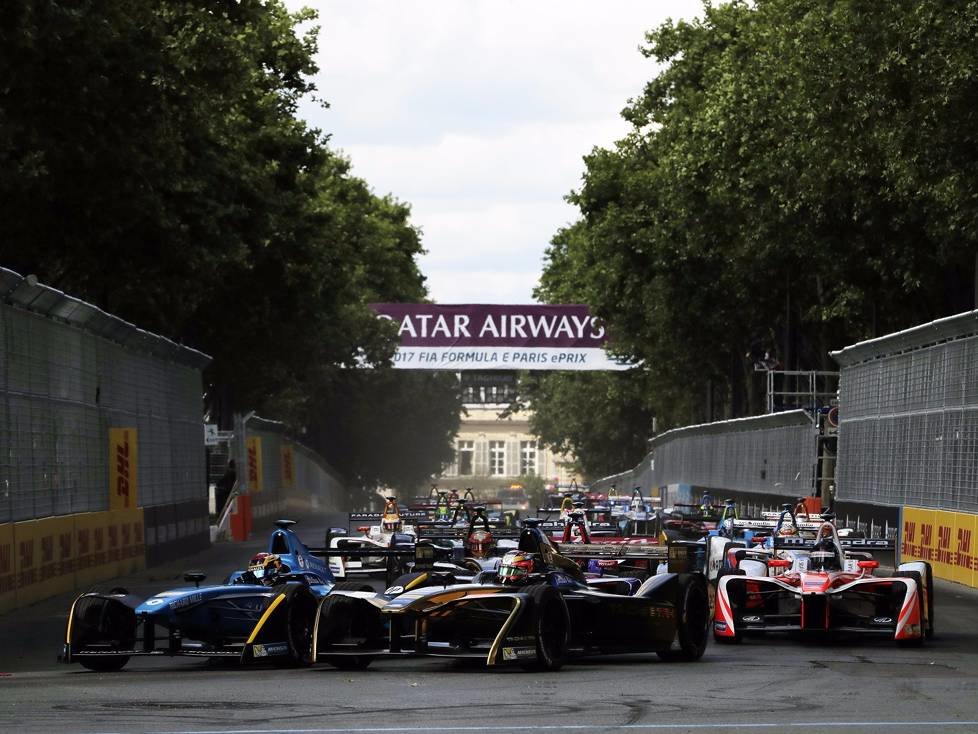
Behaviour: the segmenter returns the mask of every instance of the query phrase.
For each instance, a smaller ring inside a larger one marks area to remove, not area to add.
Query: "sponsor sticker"
[[[390,587],[383,592],[387,595],[395,595],[400,594],[404,592],[404,587],[399,585],[395,585]]]
[[[288,643],[282,643],[258,644],[253,645],[253,653],[254,657],[265,657],[288,654]]]
[[[504,661],[513,661],[521,659],[528,659],[536,657],[536,649],[533,647],[504,647],[502,650],[502,656]]]
[[[893,623],[893,619],[889,617],[877,617],[872,619],[874,624],[888,625]]]
[[[752,624],[753,623],[759,623],[762,621],[762,617],[754,615],[744,616],[742,619],[744,623]]]
[[[172,609],[178,609],[195,604],[202,600],[202,593],[192,593],[183,598],[175,599],[170,605]]]

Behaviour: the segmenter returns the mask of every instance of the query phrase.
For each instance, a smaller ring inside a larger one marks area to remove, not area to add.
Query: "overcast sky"
[[[427,254],[420,261],[432,299],[439,303],[529,303],[543,265],[544,252],[555,231],[576,219],[576,210],[562,199],[580,184],[584,155],[595,146],[608,147],[628,130],[619,112],[655,73],[655,64],[638,53],[646,31],[671,18],[689,18],[702,14],[701,0],[522,0],[287,0],[290,7],[309,5],[320,13],[319,93],[331,104],[328,110],[305,104],[300,113],[331,136],[331,145],[352,159],[354,174],[365,179],[378,195],[390,194],[412,206],[412,223],[421,229]]]

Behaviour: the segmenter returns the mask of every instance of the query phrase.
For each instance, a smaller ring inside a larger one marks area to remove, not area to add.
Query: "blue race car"
[[[313,659],[312,648],[313,629],[320,601],[336,586],[327,564],[310,550],[292,530],[293,520],[278,520],[269,540],[268,550],[255,556],[246,571],[235,571],[220,585],[200,587],[204,573],[188,572],[183,579],[195,585],[162,592],[142,601],[121,588],[82,594],[71,605],[61,662],[78,663],[91,671],[119,671],[133,656],[188,656],[237,658],[242,662],[265,660],[281,665],[310,665]]]

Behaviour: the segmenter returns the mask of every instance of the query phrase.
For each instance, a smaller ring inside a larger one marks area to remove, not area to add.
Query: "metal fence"
[[[252,515],[257,519],[285,512],[290,503],[309,510],[324,509],[335,510],[352,509],[348,491],[342,477],[325,462],[317,453],[288,436],[284,424],[252,415],[246,419],[238,418],[236,429],[237,440],[233,442],[233,450],[236,456],[236,465],[242,468],[238,480],[243,482],[241,489],[251,496]]]
[[[595,482],[592,486],[602,491],[614,485],[621,491],[638,486],[644,491],[672,484],[688,484],[713,489],[781,496],[793,499],[810,493],[815,465],[817,428],[808,412],[797,410],[762,416],[697,425],[671,430],[649,441],[651,452],[633,469]]]
[[[148,507],[206,500],[201,420],[201,371],[209,357],[139,329],[92,306],[5,269],[0,269],[0,523],[109,509],[108,431],[112,426],[138,429],[138,505]]]
[[[836,495],[841,499],[895,506],[909,505],[978,513],[978,310],[926,324],[906,331],[854,345],[831,354],[841,364],[839,447]]]

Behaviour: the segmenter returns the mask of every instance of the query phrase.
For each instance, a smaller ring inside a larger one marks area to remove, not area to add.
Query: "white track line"
[[[757,728],[774,729],[820,727],[924,727],[930,728],[957,727],[978,728],[978,720],[946,721],[824,721],[790,722],[694,723],[624,724],[604,724],[596,722],[587,724],[561,724],[543,725],[519,724],[495,726],[416,726],[307,728],[174,730],[154,733],[159,734],[367,734],[404,732],[408,733],[453,732],[532,732],[565,730],[652,731],[685,730],[723,730]],[[111,732],[102,732],[98,734],[120,734]]]

